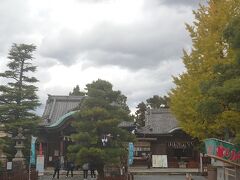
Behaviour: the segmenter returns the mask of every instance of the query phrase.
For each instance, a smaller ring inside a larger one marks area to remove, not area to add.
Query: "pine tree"
[[[217,66],[232,64],[234,60],[235,52],[229,45],[227,41],[223,36],[225,29],[232,18],[240,13],[240,1],[236,0],[231,0],[227,1],[223,0],[210,0],[206,6],[201,5],[199,9],[194,12],[195,17],[194,26],[186,25],[192,39],[193,46],[190,55],[184,50],[183,61],[186,68],[186,72],[179,76],[174,78],[176,86],[170,93],[171,104],[170,107],[176,116],[184,130],[191,135],[200,139],[203,139],[207,137],[220,137],[224,135],[224,130],[216,126],[221,122],[218,114],[222,111],[222,106],[219,106],[220,102],[212,96],[203,93],[204,87],[204,82],[213,80],[219,77],[215,70]]]
[[[150,106],[152,108],[157,109],[161,107],[161,105],[164,105],[164,107],[169,107],[169,97],[165,96],[162,97],[157,95],[154,95],[153,97],[146,100],[146,101]]]
[[[7,65],[8,69],[4,73],[0,73],[0,77],[4,78],[5,84],[0,85],[0,123],[5,125],[7,131],[11,131],[15,136],[18,127],[23,127],[21,128],[28,129],[29,134],[33,132],[37,124],[38,116],[33,112],[40,104],[38,98],[36,94],[37,88],[34,84],[39,81],[35,77],[31,77],[31,73],[36,71],[36,66],[32,65],[33,53],[36,48],[34,45],[20,44],[13,44],[10,51],[8,56],[9,62]],[[9,145],[9,151],[11,152],[13,148],[12,142],[8,139]]]
[[[75,145],[69,146],[69,154],[70,158],[74,158],[79,165],[85,163],[89,163],[94,164],[98,172],[100,180],[104,179],[104,165],[118,164],[124,159],[125,159],[127,151],[125,146],[127,142],[132,141],[133,137],[127,131],[118,127],[119,122],[132,120],[129,109],[126,104],[126,97],[122,95],[120,91],[114,91],[112,88],[112,84],[106,81],[98,79],[98,80],[86,85],[87,94],[87,98],[85,98],[80,110],[80,111],[76,116],[76,123],[72,125],[76,128],[76,134],[72,135],[73,140],[75,141]]]
[[[68,94],[71,96],[85,96],[86,93],[82,91],[80,91],[80,88],[78,84],[77,86],[73,88],[73,91]]]
[[[145,103],[144,102],[140,102],[142,103],[139,103],[137,107],[136,106],[137,109],[135,113],[136,117],[136,121],[139,125],[143,127],[145,124],[145,113],[147,109],[147,107]]]
[[[164,107],[165,108],[169,108],[169,106],[170,100],[168,96],[164,96],[162,97],[157,95],[153,95],[153,97],[147,99],[146,101],[147,103],[142,102],[138,104],[137,109],[135,113],[135,117],[136,121],[140,126],[144,126],[145,124],[145,113],[147,109],[147,105],[149,105],[151,108],[156,109]]]

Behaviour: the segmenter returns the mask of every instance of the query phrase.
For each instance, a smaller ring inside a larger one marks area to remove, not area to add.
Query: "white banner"
[[[44,175],[44,156],[42,155],[38,155],[37,158],[36,169],[38,172],[38,174],[39,176]]]

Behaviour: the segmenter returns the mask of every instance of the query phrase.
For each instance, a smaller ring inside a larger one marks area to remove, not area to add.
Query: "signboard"
[[[44,175],[44,156],[40,155],[38,155],[37,158],[36,166],[36,170],[37,170],[39,175]]]
[[[207,139],[204,141],[205,143],[206,154],[210,157],[212,157],[223,161],[232,164],[240,166],[240,147],[228,142],[213,138],[209,138],[211,139]]]
[[[128,159],[128,164],[131,165],[133,164],[134,152],[134,146],[132,142],[129,142],[128,152],[129,150]]]
[[[167,167],[168,166],[167,163],[167,155],[152,155],[152,167]]]
[[[7,170],[12,170],[12,162],[7,162]]]
[[[59,156],[59,150],[54,150],[54,156]]]

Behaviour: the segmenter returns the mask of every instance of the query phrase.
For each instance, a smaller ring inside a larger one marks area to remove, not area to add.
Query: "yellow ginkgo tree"
[[[237,109],[232,113],[228,111],[231,104],[230,102],[226,103],[225,99],[226,94],[219,98],[220,88],[226,89],[229,85],[227,82],[223,83],[225,71],[220,69],[226,66],[231,66],[235,64],[237,51],[231,44],[230,39],[226,35],[226,30],[229,26],[231,21],[240,14],[240,0],[209,0],[207,5],[200,5],[199,9],[193,12],[195,16],[195,19],[192,25],[186,25],[192,40],[192,48],[190,53],[185,51],[183,54],[183,62],[186,68],[185,72],[177,77],[174,77],[175,88],[171,90],[170,94],[171,104],[170,106],[172,111],[178,119],[183,130],[195,137],[199,138],[201,140],[210,137],[217,137],[224,138],[227,133],[236,133],[234,132],[229,132],[227,128],[230,122],[231,125],[236,121],[235,117],[237,113],[238,119],[240,118]]]

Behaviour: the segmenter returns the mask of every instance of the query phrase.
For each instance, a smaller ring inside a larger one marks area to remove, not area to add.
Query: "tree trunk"
[[[104,171],[103,167],[98,169],[97,168],[98,176],[98,180],[104,180]]]
[[[16,101],[17,105],[20,106],[21,104],[22,98],[22,94],[23,78],[23,72],[24,64],[24,60],[21,60],[20,73],[18,83],[18,95]],[[18,120],[20,119],[20,111],[17,107],[15,115],[15,119]]]

